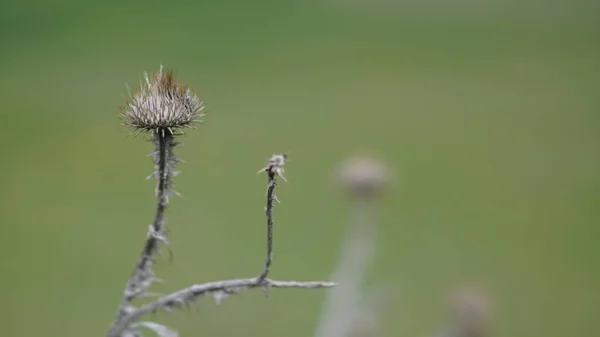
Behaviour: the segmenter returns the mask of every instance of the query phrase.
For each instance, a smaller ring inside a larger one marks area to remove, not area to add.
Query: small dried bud
[[[193,128],[193,124],[198,121],[197,119],[203,117],[204,103],[188,88],[183,88],[175,81],[172,71],[164,73],[161,65],[159,72],[155,74],[150,78],[146,72],[144,77],[144,81],[130,100],[122,110],[121,113],[125,120],[125,124],[133,128],[141,131],[164,132],[166,130],[171,133],[184,127],[188,127]]]
[[[351,197],[366,198],[377,196],[392,183],[391,175],[388,168],[381,162],[369,157],[363,156],[354,156],[343,163],[338,174],[338,183],[348,192]]]
[[[280,154],[276,155],[274,154],[269,160],[265,167],[258,171],[257,173],[266,172],[270,175],[275,176],[275,175],[281,177],[284,181],[288,180],[283,176],[284,172],[284,167],[287,156],[286,154]]]

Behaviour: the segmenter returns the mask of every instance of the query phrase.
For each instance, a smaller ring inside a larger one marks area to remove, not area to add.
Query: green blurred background
[[[377,255],[370,281],[394,286],[391,302],[380,320],[384,336],[431,336],[445,321],[444,301],[450,290],[466,281],[485,284],[495,298],[495,337],[578,336],[596,334],[600,305],[599,233],[600,143],[600,22],[598,1],[404,1],[381,0],[263,1],[50,1],[35,0],[0,4],[1,211],[0,260],[1,327],[4,336],[102,336],[113,319],[125,282],[141,249],[147,225],[152,221],[154,182],[143,180],[154,169],[148,156],[152,145],[141,138],[131,140],[117,118],[118,107],[126,102],[126,83],[135,88],[144,71],[156,71],[161,63],[175,70],[179,79],[201,93],[209,110],[206,123],[198,132],[189,132],[179,153],[186,161],[175,183],[186,199],[174,199],[168,213],[174,262],[160,262],[155,271],[167,282],[154,288],[162,293],[196,282],[256,275],[264,259],[264,178],[254,174],[273,152],[291,151],[287,183],[277,193],[283,202],[276,210],[274,279],[326,280],[334,268],[346,225],[348,206],[330,183],[334,170],[345,157],[361,150],[379,155],[393,167],[401,183],[382,205]],[[273,290],[268,300],[258,291],[231,298],[219,306],[208,298],[188,313],[158,314],[151,318],[177,328],[183,336],[312,336],[325,291]]]

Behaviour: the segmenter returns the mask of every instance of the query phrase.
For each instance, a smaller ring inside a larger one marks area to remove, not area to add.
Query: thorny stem
[[[275,177],[275,172],[269,171],[268,172],[267,202],[266,210],[267,224],[267,253],[263,269],[257,278],[257,283],[262,282],[268,275],[272,261],[273,243],[273,201],[277,199],[274,193],[274,190],[277,184]]]
[[[155,142],[158,142],[158,171],[159,181],[157,187],[157,207],[153,226],[156,232],[162,227],[163,215],[165,209],[168,204],[168,185],[170,177],[170,173],[167,166],[168,157],[173,140],[173,135],[170,133],[161,132],[156,134]]]
[[[178,161],[171,151],[176,144],[171,133],[160,134],[157,130],[154,140],[158,150],[154,152],[156,167],[155,175],[159,179],[157,190],[158,203],[155,218],[140,260],[126,289],[126,295],[116,319],[108,333],[107,337],[120,337],[132,328],[131,323],[137,321],[143,314],[161,309],[168,311],[172,308],[187,305],[203,295],[213,295],[218,300],[226,295],[233,294],[249,289],[260,288],[266,290],[270,288],[299,288],[306,289],[329,288],[338,285],[332,282],[305,282],[272,280],[267,277],[269,273],[272,260],[273,242],[273,202],[278,200],[274,192],[277,182],[274,175],[281,175],[282,169],[269,165],[265,170],[268,174],[266,215],[267,219],[267,255],[263,269],[259,276],[252,278],[220,281],[191,286],[177,291],[137,308],[130,305],[128,302],[142,294],[136,293],[132,296],[127,296],[127,294],[141,288],[144,292],[148,286],[140,287],[137,283],[154,279],[150,268],[153,261],[152,254],[156,252],[158,244],[166,240],[164,236],[164,224],[163,213],[168,204],[172,171],[172,166]]]
[[[169,132],[155,132],[155,141],[157,146],[156,171],[158,182],[156,189],[157,202],[155,216],[152,226],[155,233],[162,235],[164,231],[164,212],[169,203],[168,194],[171,174],[168,161],[170,156],[172,155],[171,150],[173,146],[173,135]],[[146,242],[142,255],[135,269],[143,269],[150,260],[158,244],[158,237],[154,235],[149,235]]]
[[[137,270],[142,270],[146,267],[148,263],[152,263],[153,255],[159,243],[159,239],[163,236],[165,229],[164,212],[169,202],[169,188],[171,175],[171,171],[169,165],[169,160],[173,155],[171,151],[174,145],[174,139],[172,133],[161,130],[154,133],[154,141],[156,145],[156,151],[155,155],[156,169],[155,173],[158,179],[156,190],[157,201],[155,215],[152,225],[155,235],[148,235],[145,246],[139,261],[136,267]]]
[[[336,283],[330,282],[309,282],[287,281],[279,281],[266,278],[259,282],[254,278],[245,279],[227,280],[194,285],[184,289],[179,290],[143,306],[124,319],[120,324],[126,326],[131,322],[138,320],[144,314],[150,312],[155,312],[160,309],[167,310],[171,308],[185,305],[189,303],[203,295],[208,295],[220,292],[226,295],[236,293],[245,290],[259,287],[270,288],[292,288],[309,289],[330,288],[336,286]]]
[[[275,288],[295,288],[308,289],[329,288],[338,285],[332,282],[305,282],[272,280],[267,278],[271,266],[273,246],[273,220],[272,213],[273,207],[273,202],[277,200],[274,191],[277,184],[274,171],[268,171],[267,205],[266,209],[267,221],[267,255],[263,269],[258,277],[246,279],[229,280],[213,282],[191,286],[177,291],[158,299],[132,311],[116,323],[111,330],[119,332],[119,334],[109,334],[109,337],[120,336],[120,332],[125,330],[131,323],[137,321],[144,314],[150,312],[155,312],[160,309],[167,310],[175,307],[187,305],[200,297],[204,295],[214,295],[221,294],[224,296],[237,293],[247,289],[260,288],[264,289]]]
[[[170,165],[176,160],[172,152],[172,150],[175,145],[173,134],[165,130],[156,130],[154,133],[154,142],[156,147],[154,154],[156,172],[153,174],[158,180],[156,190],[157,202],[155,216],[146,240],[143,250],[125,290],[124,298],[117,313],[117,318],[109,334],[109,337],[119,322],[128,316],[128,309],[130,309],[130,302],[144,293],[153,279],[151,265],[154,261],[153,254],[155,253],[160,242],[165,240],[164,234],[165,230],[164,212],[169,202],[169,190],[171,182],[172,168]]]
[[[169,204],[169,189],[171,182],[171,170],[169,166],[169,160],[174,159],[172,150],[175,145],[173,134],[162,130],[162,132],[157,132],[154,137],[158,152],[158,158],[156,158],[156,173],[158,176],[158,183],[156,186],[156,195],[157,199],[156,206],[156,211],[152,225],[154,232],[159,233],[164,232],[164,214],[165,210]],[[143,256],[150,259],[158,243],[157,238],[153,237],[148,239],[144,248],[144,252]]]

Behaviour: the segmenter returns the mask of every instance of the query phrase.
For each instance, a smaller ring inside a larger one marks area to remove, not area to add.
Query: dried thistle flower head
[[[163,132],[167,131],[172,134],[184,127],[194,128],[193,124],[200,118],[204,116],[204,105],[202,100],[188,88],[181,87],[174,78],[172,71],[164,72],[162,65],[158,72],[150,76],[145,72],[144,79],[137,91],[122,110],[121,115],[125,120],[125,124],[140,131]]]
[[[283,180],[287,182],[287,179],[283,176],[284,172],[284,166],[287,158],[287,154],[275,154],[270,157],[266,166],[257,172],[259,173],[263,172],[267,172],[271,176],[280,176]]]
[[[377,196],[392,184],[391,174],[387,166],[381,162],[371,157],[361,155],[352,157],[348,159],[342,164],[337,176],[337,182],[351,197],[366,198]]]

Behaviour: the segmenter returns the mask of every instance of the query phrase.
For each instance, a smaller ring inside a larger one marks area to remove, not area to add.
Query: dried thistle
[[[193,123],[199,121],[196,119],[205,116],[202,112],[204,106],[201,100],[188,88],[183,88],[174,80],[172,70],[164,73],[162,65],[158,72],[150,77],[147,73],[143,76],[145,80],[121,112],[121,116],[127,121],[124,123],[138,132],[151,132],[155,148],[150,154],[154,162],[155,171],[147,178],[153,178],[157,180],[156,193],[157,201],[154,219],[148,230],[145,244],[131,277],[128,282],[125,289],[122,303],[118,310],[116,319],[108,336],[120,336],[123,332],[114,329],[136,308],[132,305],[132,301],[149,295],[149,287],[158,280],[152,271],[155,255],[160,254],[159,244],[168,245],[164,213],[169,203],[170,195],[178,194],[173,188],[172,177],[176,175],[174,169],[177,163],[182,161],[174,155],[174,149],[178,144],[174,138],[180,134],[183,127],[193,128]]]
[[[157,180],[156,193],[157,201],[154,221],[149,227],[144,247],[133,272],[126,286],[121,304],[117,312],[116,318],[106,336],[111,337],[139,337],[143,335],[139,328],[146,328],[153,331],[161,337],[176,337],[178,333],[159,324],[151,322],[137,322],[146,313],[186,306],[204,296],[212,296],[218,302],[230,295],[252,288],[261,288],[265,291],[270,288],[300,288],[309,289],[334,287],[335,283],[328,282],[312,282],[280,281],[268,279],[272,257],[273,225],[273,201],[277,199],[273,191],[277,185],[276,176],[283,178],[283,167],[285,163],[286,155],[275,155],[264,170],[268,173],[267,202],[266,210],[267,224],[267,256],[262,270],[259,276],[247,279],[227,280],[195,285],[179,290],[138,307],[134,306],[132,302],[137,299],[149,296],[149,287],[158,280],[152,270],[156,255],[160,254],[159,245],[168,245],[164,213],[169,203],[170,196],[177,193],[173,188],[172,178],[176,175],[175,166],[180,160],[174,155],[174,150],[178,144],[175,139],[185,127],[194,128],[193,124],[203,117],[204,106],[201,100],[187,88],[183,88],[175,81],[171,72],[163,73],[162,65],[159,72],[150,77],[146,74],[138,90],[121,111],[121,115],[125,120],[125,124],[139,133],[146,132],[151,135],[155,148],[150,155],[154,159],[155,172],[149,177]]]
[[[163,72],[162,65],[158,72],[150,77],[146,72],[143,81],[131,99],[121,111],[121,115],[125,120],[125,124],[139,132],[147,131],[173,134],[185,127],[194,128],[194,123],[202,121],[198,120],[206,115],[203,112],[205,107],[202,100],[187,87],[182,87],[174,78],[172,71]]]

